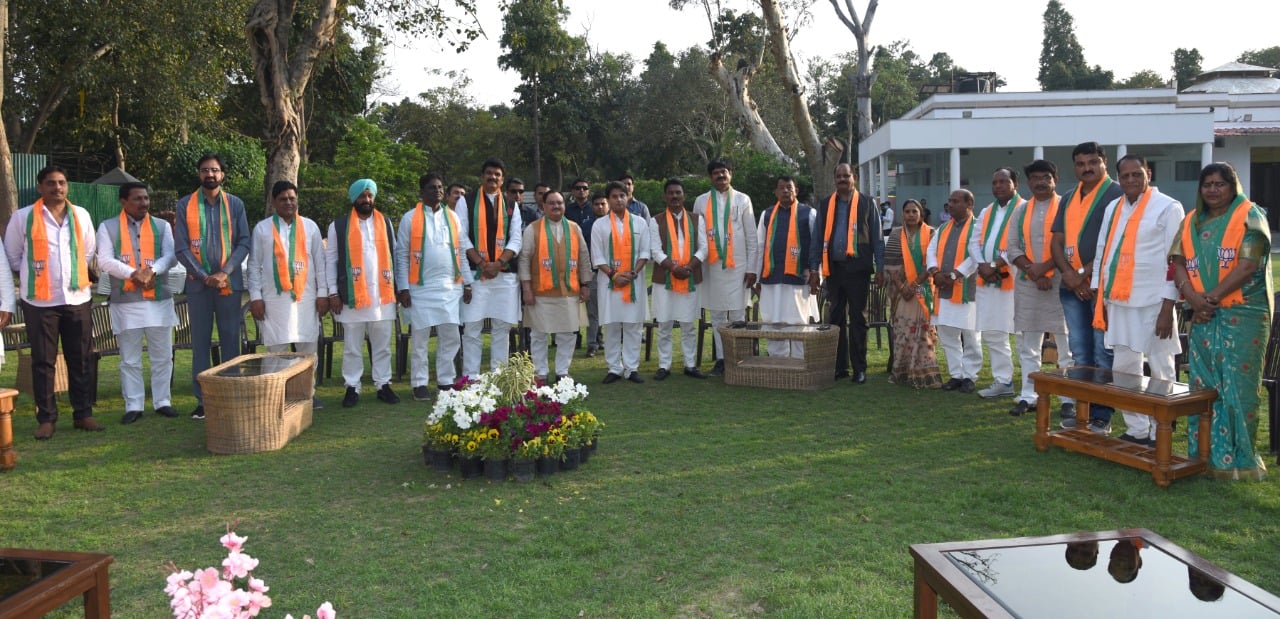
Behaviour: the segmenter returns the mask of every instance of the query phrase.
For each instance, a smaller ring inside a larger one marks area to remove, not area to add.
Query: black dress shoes
[[[143,411],[139,410],[127,411],[123,416],[121,420],[121,425],[129,425],[139,420],[143,416]]]
[[[854,384],[866,384],[866,375],[865,371],[859,371],[861,370],[853,372],[851,380]]]
[[[170,418],[174,418],[178,417],[178,412],[171,406],[166,406],[155,409],[156,413],[162,416]]]
[[[953,391],[958,389],[963,385],[963,380],[958,378],[951,378],[941,386],[941,390],[948,391]]]
[[[637,384],[641,384],[645,382],[638,372],[633,371],[628,375],[627,380]]]
[[[342,407],[347,408],[355,407],[358,403],[359,399],[359,394],[354,387],[347,387],[342,403]]]
[[[376,398],[384,403],[393,404],[397,404],[400,402],[400,398],[392,390],[389,383],[384,385],[376,392]]]
[[[683,372],[685,376],[697,379],[706,379],[708,376],[704,373],[697,367],[686,367]]]
[[[724,372],[724,360],[717,360],[708,375],[711,376],[723,376]]]
[[[621,375],[610,372],[605,377],[602,382],[605,384],[610,384],[618,381],[622,379]]]
[[[653,378],[659,381],[665,380],[666,378],[670,376],[670,371],[666,368],[660,368],[655,374]]]
[[[848,378],[851,376],[850,372],[846,370],[835,371],[834,378],[836,380],[840,380]]]

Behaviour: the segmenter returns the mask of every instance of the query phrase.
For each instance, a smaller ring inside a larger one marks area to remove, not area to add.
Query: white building
[[[1199,170],[1212,161],[1227,161],[1235,167],[1250,198],[1260,205],[1280,205],[1280,84],[1276,70],[1233,63],[1202,74],[1195,85],[1179,93],[1174,89],[1010,93],[936,94],[900,118],[883,125],[859,145],[861,190],[880,197],[895,195],[895,207],[908,198],[926,198],[935,223],[952,189],[964,188],[974,192],[979,207],[991,201],[990,178],[996,168],[1008,165],[1017,169],[1039,157],[1058,164],[1060,193],[1076,182],[1069,153],[1080,142],[1097,141],[1106,147],[1113,177],[1115,161],[1127,153],[1141,154],[1153,164],[1154,184],[1190,208],[1194,208]],[[1280,210],[1268,210],[1272,228],[1280,228]],[[1024,182],[1019,189],[1024,196],[1031,195]]]

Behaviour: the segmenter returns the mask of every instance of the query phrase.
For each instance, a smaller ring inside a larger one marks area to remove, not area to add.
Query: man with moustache
[[[731,322],[744,320],[751,290],[757,281],[759,260],[758,241],[755,231],[754,213],[750,197],[731,188],[732,170],[727,161],[716,159],[707,164],[707,170],[713,189],[695,199],[693,211],[705,221],[707,258],[703,263],[703,283],[699,287],[702,307],[708,310],[716,349],[716,361],[710,375],[721,376],[724,371],[724,348],[718,328]]]
[[[685,209],[683,185],[678,179],[669,179],[664,186],[665,210],[652,218],[649,223],[650,253],[654,265],[652,279],[652,301],[653,317],[658,323],[657,336],[660,367],[654,376],[654,380],[665,380],[670,374],[672,359],[672,330],[675,323],[680,325],[684,375],[703,380],[707,377],[696,365],[699,308],[698,287],[703,278],[701,265],[706,256],[706,232],[703,218]]]
[[[1105,149],[1096,142],[1084,142],[1073,148],[1072,157],[1078,185],[1060,199],[1060,209],[1051,229],[1053,236],[1052,247],[1055,266],[1062,275],[1059,295],[1067,325],[1069,345],[1074,365],[1111,369],[1113,353],[1105,347],[1105,333],[1094,328],[1093,263],[1104,212],[1108,204],[1120,197],[1123,191],[1108,175]],[[1100,433],[1109,433],[1112,408],[1093,403],[1090,407],[1090,430]],[[1076,427],[1074,407],[1063,406],[1061,426],[1069,430]]]
[[[816,301],[818,287],[809,285],[809,269],[813,248],[815,218],[813,209],[796,201],[796,187],[793,177],[781,175],[776,182],[775,195],[778,201],[762,214],[756,231],[761,250],[760,281],[757,285],[761,321],[772,323],[807,324],[819,314]],[[767,349],[769,356],[804,358],[804,342],[783,340],[768,340]]]
[[[462,218],[472,247],[465,252],[475,275],[472,301],[462,307],[463,333],[463,373],[468,376],[477,376],[480,372],[482,352],[482,330],[486,319],[490,319],[490,367],[495,368],[509,357],[509,332],[520,320],[519,286],[516,260],[522,245],[523,220],[519,206],[519,198],[523,193],[523,183],[513,178],[507,185],[508,193],[506,197],[499,191],[503,184],[505,166],[499,159],[492,158],[482,163],[480,191],[467,200],[467,216]]]
[[[585,221],[592,216],[592,203],[589,183],[585,179],[576,178],[571,185],[571,197],[565,208],[565,217],[571,221],[578,224],[580,228],[584,225]],[[583,233],[588,234],[584,228]]]
[[[537,216],[539,205],[535,194],[535,204],[525,204],[523,200],[525,188],[524,183],[521,179],[513,177],[506,181],[505,186],[505,190],[508,205],[514,205],[520,212],[522,225],[532,222]]]
[[[150,359],[153,408],[156,413],[170,418],[179,416],[171,405],[172,351],[173,329],[177,324],[172,297],[165,275],[176,263],[171,227],[167,222],[149,215],[150,199],[147,186],[139,181],[122,184],[119,190],[120,216],[103,220],[97,231],[97,262],[100,272],[111,278],[109,310],[112,330],[119,345],[121,387],[126,409],[120,423],[132,424],[142,417],[145,400],[145,387],[142,375],[142,354],[144,338]]]
[[[410,383],[415,401],[430,400],[428,348],[431,329],[435,327],[437,335],[436,366],[437,388],[442,391],[451,388],[456,378],[455,359],[460,347],[461,306],[472,301],[473,275],[466,263],[466,251],[472,247],[461,217],[450,208],[443,207],[444,185],[439,174],[429,173],[419,179],[421,201],[403,216],[399,226],[395,253],[397,298],[410,325],[411,370]]]
[[[630,173],[621,175],[617,180],[623,184],[627,192],[627,210],[633,214],[644,218],[646,222],[652,218],[650,209],[645,203],[639,200],[634,197],[634,178]]]
[[[178,200],[175,213],[174,240],[177,258],[188,274],[185,290],[188,302],[192,348],[192,384],[198,407],[190,414],[193,419],[204,419],[201,387],[196,377],[211,365],[212,328],[216,321],[223,361],[236,356],[240,340],[241,308],[240,293],[246,289],[240,267],[250,252],[251,236],[243,203],[239,198],[222,190],[226,167],[218,154],[206,154],[196,163],[202,188]]]
[[[557,382],[549,373],[547,337],[554,336],[556,348],[555,370],[560,377],[569,376],[576,336],[580,327],[578,305],[589,299],[592,276],[590,266],[590,251],[578,225],[564,217],[564,197],[560,192],[550,191],[542,199],[542,216],[525,228],[518,267],[526,322],[531,334],[530,353],[535,369],[535,379],[544,384]]]
[[[1181,350],[1174,310],[1180,295],[1169,274],[1167,255],[1179,233],[1185,213],[1181,203],[1151,187],[1147,161],[1141,156],[1131,154],[1122,157],[1116,165],[1123,195],[1107,206],[1096,250],[1091,281],[1097,283],[1093,326],[1105,332],[1105,345],[1113,349],[1113,371],[1142,375],[1144,361],[1150,366],[1152,379],[1176,381],[1175,357]],[[1120,438],[1129,442],[1154,446],[1156,427],[1150,416],[1124,411],[1126,431]]]
[[[1036,406],[1038,397],[1029,375],[1041,368],[1043,333],[1051,333],[1058,344],[1058,367],[1065,368],[1072,367],[1072,357],[1067,342],[1067,329],[1058,290],[1060,275],[1053,262],[1051,247],[1052,237],[1051,226],[1061,205],[1060,198],[1056,193],[1057,166],[1047,160],[1036,160],[1024,167],[1024,174],[1034,196],[1018,207],[1012,215],[1009,226],[1007,258],[1018,271],[1014,278],[1015,313],[1014,320],[1022,376],[1021,389],[1010,415],[1019,416]],[[1060,397],[1063,407],[1074,406],[1073,398]]]
[[[968,190],[958,189],[951,193],[946,207],[950,217],[931,239],[926,260],[929,275],[933,278],[938,291],[938,298],[935,306],[937,333],[946,357],[950,379],[941,386],[943,390],[973,393],[976,387],[974,382],[982,365],[981,337],[976,328],[975,277],[979,257],[972,254],[970,239],[982,233],[977,230],[972,216],[973,196]]]
[[[599,320],[599,294],[591,294],[586,304],[588,322],[587,331],[587,342],[586,357],[593,357],[597,355],[602,343],[602,332]],[[594,223],[607,217],[609,210],[609,206],[607,198],[603,192],[596,192],[589,197],[591,213],[581,225],[583,235],[590,245]],[[593,280],[598,276],[598,270],[592,265]]]
[[[256,322],[263,342],[268,352],[290,352],[291,345],[297,353],[311,356],[314,364],[317,353],[321,319],[329,310],[328,266],[324,251],[324,240],[316,222],[299,214],[298,189],[291,181],[281,180],[272,185],[271,196],[274,214],[255,225],[252,236],[252,246],[245,275],[250,297],[250,311]],[[315,398],[313,389],[313,408],[324,408],[319,400]]]
[[[329,226],[326,249],[329,308],[344,328],[342,372],[346,390],[342,404],[345,409],[358,405],[364,367],[363,356],[364,341],[367,334],[371,349],[371,372],[378,400],[390,404],[399,403],[399,398],[391,388],[391,340],[396,310],[395,277],[395,235],[390,219],[375,208],[377,185],[372,179],[359,179],[349,187],[348,196],[353,205],[349,214],[335,218]]]
[[[465,185],[458,183],[451,183],[446,189],[447,196],[445,202],[449,208],[456,212],[459,207],[459,201],[465,199],[467,191]],[[465,200],[462,205],[465,206]]]
[[[976,290],[977,314],[976,328],[981,334],[991,359],[992,384],[977,393],[984,398],[993,398],[1015,394],[1012,384],[1013,363],[1009,338],[1014,330],[1015,294],[1007,255],[1010,215],[1023,201],[1018,192],[1018,174],[1012,167],[1001,167],[994,172],[992,178],[992,191],[995,201],[986,207],[975,221],[974,233],[969,238],[969,253],[977,259],[978,285]]]
[[[819,273],[824,280],[830,306],[829,321],[841,329],[835,369],[836,379],[851,377],[853,384],[864,384],[866,380],[867,324],[865,314],[870,288],[883,268],[884,254],[884,237],[880,229],[881,224],[880,213],[873,199],[856,190],[856,176],[850,164],[838,164],[833,172],[837,191],[817,206],[815,229],[818,240],[810,260],[809,284],[811,289],[818,285]]]
[[[645,266],[650,256],[649,228],[643,217],[632,214],[626,207],[628,198],[625,186],[620,182],[614,181],[605,186],[610,212],[592,228],[591,259],[597,270],[597,293],[600,297],[600,319],[604,326],[604,346],[608,373],[603,382],[609,384],[625,378],[634,383],[644,383],[638,372],[642,325],[646,317],[647,291],[643,278]]]

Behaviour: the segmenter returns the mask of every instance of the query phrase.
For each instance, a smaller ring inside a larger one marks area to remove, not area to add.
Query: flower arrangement
[[[271,607],[271,598],[266,595],[269,588],[264,581],[252,575],[259,564],[258,560],[243,552],[244,544],[248,538],[239,536],[229,527],[227,533],[219,540],[228,553],[227,558],[222,561],[222,569],[210,567],[192,572],[180,569],[170,561],[165,593],[170,597],[170,605],[175,619],[235,619],[257,617],[262,609]],[[316,611],[316,619],[336,619],[336,613],[331,603],[326,601]],[[292,619],[292,615],[286,615],[286,619]],[[304,615],[304,619],[310,619],[310,615]]]
[[[424,444],[433,449],[454,450],[465,457],[480,456],[488,460],[557,458],[567,449],[587,445],[604,425],[585,406],[588,389],[567,376],[553,385],[535,386],[532,364],[526,353],[513,356],[492,372],[460,380],[454,390],[442,392],[424,426]]]

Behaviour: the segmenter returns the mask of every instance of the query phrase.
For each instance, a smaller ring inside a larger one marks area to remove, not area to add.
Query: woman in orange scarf
[[[931,322],[936,293],[931,278],[927,275],[926,252],[935,230],[923,222],[921,206],[917,200],[909,199],[902,206],[903,225],[892,230],[887,239],[885,255],[885,274],[888,279],[889,293],[892,303],[892,329],[894,341],[894,361],[889,378],[889,382],[919,388],[935,389],[942,386],[936,351],[938,342],[935,328]]]

